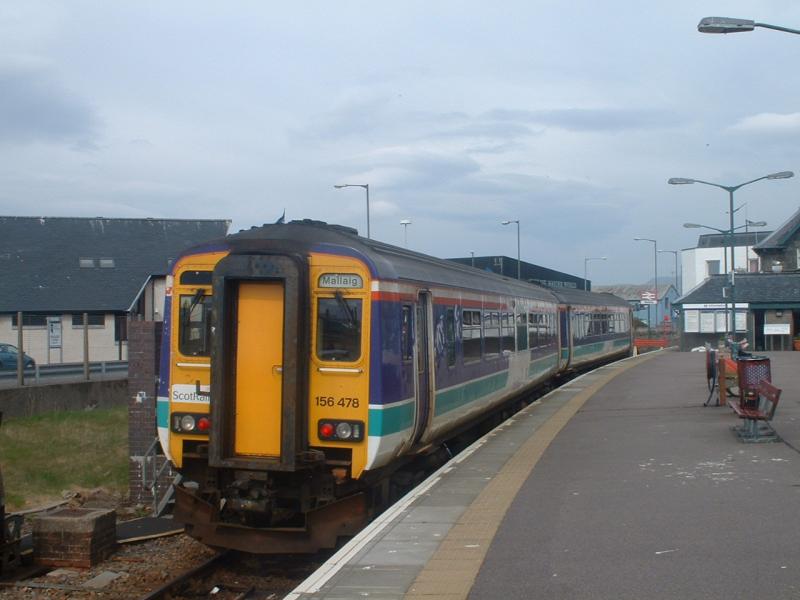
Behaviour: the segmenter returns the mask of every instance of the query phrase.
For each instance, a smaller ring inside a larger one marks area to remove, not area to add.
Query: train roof
[[[629,308],[630,304],[625,300],[619,297],[609,293],[600,293],[581,290],[562,288],[552,290],[554,294],[561,303],[572,305],[607,306],[616,306]]]
[[[205,247],[225,247],[235,254],[274,252],[292,252],[302,254],[313,252],[350,252],[365,259],[373,277],[386,280],[424,282],[482,292],[497,292],[534,298],[546,301],[593,305],[613,305],[628,306],[625,301],[609,294],[599,294],[574,290],[552,290],[536,284],[521,281],[451,261],[441,259],[360,236],[354,228],[305,219],[284,224],[267,224],[234,234]]]
[[[496,274],[359,236],[356,230],[348,227],[310,220],[303,220],[280,224],[268,224],[242,231],[210,244],[206,248],[224,246],[235,254],[274,252],[291,252],[302,254],[317,252],[349,253],[365,260],[374,278],[386,280],[423,282],[481,292],[497,292],[556,302],[554,294],[547,288]]]

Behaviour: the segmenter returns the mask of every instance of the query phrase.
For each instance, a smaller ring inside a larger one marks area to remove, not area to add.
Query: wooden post
[[[83,338],[84,346],[83,350],[84,364],[84,379],[88,381],[90,379],[89,358],[89,338],[88,317],[88,313],[84,312],[83,315]]]
[[[24,385],[24,360],[23,337],[23,313],[18,310],[17,315],[18,341],[17,346],[17,383],[20,387]]]

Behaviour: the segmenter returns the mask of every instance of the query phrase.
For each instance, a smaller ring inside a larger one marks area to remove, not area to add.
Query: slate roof
[[[800,273],[750,273],[735,275],[735,287],[736,301],[754,304],[800,303]],[[712,275],[681,298],[677,300],[672,304],[699,304],[724,302],[722,290],[728,279],[727,275]]]
[[[751,231],[747,232],[734,232],[734,247],[750,246],[754,246],[760,241],[764,241],[774,232],[770,231]],[[697,248],[704,248],[729,247],[730,244],[729,239],[730,236],[726,233],[716,233],[712,234],[701,234],[698,239]]]
[[[776,230],[771,235],[754,246],[754,250],[780,249],[785,248],[787,244],[794,236],[800,227],[800,208],[794,215]]]
[[[68,312],[91,311],[118,312],[127,311],[150,276],[167,274],[170,264],[184,249],[201,242],[224,237],[231,222],[224,220],[191,220],[40,217],[0,217],[0,312]],[[80,266],[80,259],[93,259],[93,266],[88,268]],[[101,267],[100,259],[113,259],[113,267],[107,266]]]
[[[628,301],[641,301],[641,292],[649,292],[653,290],[652,284],[637,285],[631,284],[621,284],[619,285],[603,285],[593,286],[593,291],[600,293],[608,293],[624,299]],[[675,286],[671,284],[660,283],[658,288],[659,300],[663,299],[670,289],[675,290]]]

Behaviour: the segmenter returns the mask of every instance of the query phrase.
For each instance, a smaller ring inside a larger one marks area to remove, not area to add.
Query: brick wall
[[[130,321],[128,331],[129,372],[128,385],[129,407],[129,486],[131,502],[152,503],[152,494],[143,487],[143,470],[146,469],[151,479],[155,468],[160,467],[166,459],[162,456],[159,446],[155,465],[144,456],[156,437],[156,399],[162,323],[150,321]],[[165,491],[173,475],[170,468],[160,479],[159,491]]]

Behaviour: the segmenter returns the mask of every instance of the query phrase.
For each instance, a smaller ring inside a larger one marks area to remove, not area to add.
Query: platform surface
[[[331,599],[368,597],[372,599],[543,598],[639,599],[644,598],[799,598],[800,586],[800,353],[771,353],[773,383],[784,390],[773,425],[785,442],[766,444],[742,444],[730,429],[739,422],[727,407],[702,407],[707,396],[704,354],[659,352],[611,365],[573,381],[523,411],[460,455],[348,544],[288,598]]]

